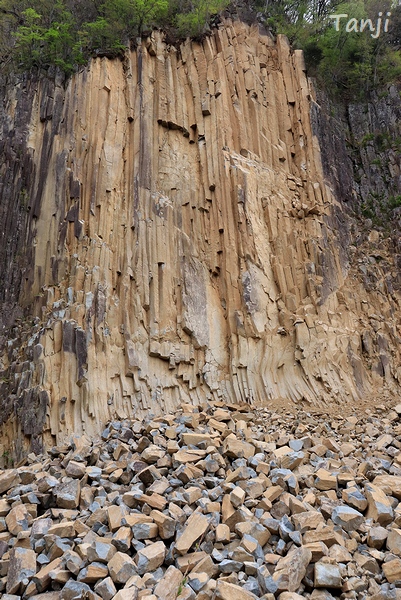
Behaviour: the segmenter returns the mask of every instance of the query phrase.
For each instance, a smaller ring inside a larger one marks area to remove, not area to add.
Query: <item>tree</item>
[[[175,22],[177,29],[179,35],[183,37],[189,36],[194,37],[194,36],[198,37],[204,34],[208,28],[210,17],[222,11],[230,3],[226,0],[198,0],[184,4],[182,2],[182,11],[176,17]]]

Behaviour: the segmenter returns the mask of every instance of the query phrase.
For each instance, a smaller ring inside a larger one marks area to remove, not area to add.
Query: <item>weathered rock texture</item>
[[[291,53],[284,37],[276,42],[243,24],[227,22],[202,44],[186,42],[179,50],[167,47],[157,32],[123,62],[97,59],[63,86],[61,81],[27,79],[5,89],[5,102],[1,110],[1,224],[1,307],[2,342],[1,439],[18,457],[30,444],[33,449],[83,430],[91,434],[110,418],[173,410],[179,402],[212,399],[266,403],[279,398],[318,403],[357,401],[380,389],[399,390],[400,371],[398,291],[386,289],[386,277],[375,264],[379,284],[369,291],[349,261],[347,228],[340,198],[335,199],[323,174],[318,140],[311,129],[310,110],[313,104],[301,52]]]

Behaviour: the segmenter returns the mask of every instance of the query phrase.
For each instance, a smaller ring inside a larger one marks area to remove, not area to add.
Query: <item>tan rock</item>
[[[138,589],[135,587],[132,587],[118,591],[114,597],[113,596],[113,600],[137,600],[138,596]],[[150,594],[148,597],[150,598]]]
[[[320,512],[316,511],[305,511],[300,513],[292,515],[292,520],[294,525],[296,529],[302,533],[304,533],[307,531],[315,529],[320,525],[325,523],[324,517]]]
[[[383,526],[387,525],[394,519],[394,512],[389,499],[381,489],[370,483],[365,483],[365,492],[368,502],[368,509],[366,515],[365,515],[367,519],[371,519]]]
[[[85,474],[86,472],[86,465],[83,463],[78,462],[71,460],[68,464],[66,468],[66,474],[70,477],[81,479]]]
[[[362,512],[367,508],[368,502],[365,496],[361,493],[359,489],[355,487],[353,487],[346,489],[342,490],[342,499],[349,505],[357,510]]]
[[[252,457],[255,453],[255,447],[251,444],[247,442],[237,439],[234,434],[231,434],[225,438],[223,446],[224,451],[229,457],[236,458],[242,458],[240,457],[248,458]]]
[[[122,525],[122,521],[126,514],[126,512],[122,506],[116,505],[112,505],[107,508],[107,515],[109,527],[110,531],[114,532],[118,530]]]
[[[165,455],[165,451],[154,444],[151,444],[143,451],[141,455],[142,459],[146,461],[148,463],[155,463]]]
[[[196,565],[207,557],[207,555],[203,550],[198,552],[192,552],[176,558],[176,564],[178,569],[183,573],[188,572],[193,569]]]
[[[75,529],[74,522],[70,521],[67,521],[56,524],[52,525],[47,532],[49,535],[54,535],[65,538],[71,538],[75,537],[76,533]]]
[[[108,567],[109,573],[112,579],[115,584],[125,584],[131,576],[137,573],[136,565],[135,564],[131,557],[126,554],[117,551],[108,563]]]
[[[186,501],[190,505],[194,503],[202,497],[202,492],[200,488],[199,487],[191,486],[193,487],[186,488],[184,492],[183,491],[183,496]]]
[[[10,552],[10,561],[7,576],[7,583],[6,588],[7,594],[18,594],[20,589],[21,583],[26,579],[28,579],[36,574],[36,555],[33,550],[24,548],[13,548]]]
[[[205,452],[201,450],[180,450],[173,454],[173,461],[183,464],[193,462],[197,462],[205,457]]]
[[[184,529],[177,539],[175,548],[180,555],[186,554],[196,540],[198,540],[207,530],[209,526],[209,522],[208,518],[198,512],[194,512],[189,518]]]
[[[401,580],[401,560],[397,558],[384,563],[382,566],[384,574],[389,583],[393,583],[394,581]]]
[[[325,526],[318,530],[313,530],[305,532],[302,537],[304,545],[318,541],[322,541],[329,549],[332,545],[337,544],[344,545],[344,540],[341,534],[337,533],[333,528],[329,526]]]
[[[220,523],[216,528],[215,533],[215,540],[216,542],[229,543],[230,541],[230,528],[225,524]]]
[[[312,553],[308,548],[302,547],[292,549],[284,558],[280,559],[273,574],[273,579],[277,586],[279,591],[284,591],[295,592],[299,587],[306,573],[307,568],[312,559]]]
[[[150,516],[158,526],[159,534],[162,540],[170,539],[174,536],[175,532],[176,524],[175,520],[160,511],[156,510],[151,510]]]
[[[326,545],[322,542],[320,541],[316,541],[318,542],[306,543],[308,544],[303,544],[303,547],[310,550],[312,554],[311,563],[316,562],[320,560],[323,556],[327,556],[328,554],[328,549]]]
[[[106,565],[99,562],[93,562],[83,569],[82,569],[78,575],[77,580],[87,584],[95,583],[99,580],[107,577],[109,573]]]
[[[0,496],[6,492],[10,489],[20,484],[21,480],[18,471],[15,469],[9,469],[4,472],[0,474]]]
[[[337,490],[337,477],[331,472],[321,468],[316,472],[315,477],[315,487],[320,490],[324,491],[329,490]]]
[[[235,584],[223,581],[224,580],[219,579],[216,586],[215,595],[216,600],[256,600],[257,596],[241,587]]]
[[[271,502],[274,502],[283,493],[283,489],[281,486],[277,485],[276,486],[272,486],[267,488],[263,494],[264,497]]]
[[[57,506],[61,508],[72,509],[79,507],[80,493],[81,488],[79,480],[74,479],[74,480],[59,485],[55,491]]]
[[[348,532],[356,530],[364,521],[364,516],[359,512],[351,507],[347,506],[337,506],[333,511],[331,517],[335,525],[338,525]]]
[[[71,578],[71,573],[66,569],[61,568],[63,567],[58,567],[50,572],[50,577],[53,585],[53,581],[57,584],[64,584],[68,582]]]
[[[191,433],[183,433],[182,436],[182,440],[183,444],[187,446],[192,445],[197,445],[200,443],[206,443],[208,446],[212,444],[212,439],[210,435],[209,434],[205,434],[195,433],[189,432]]]
[[[335,545],[331,546],[328,552],[328,556],[332,559],[337,563],[347,563],[353,560],[352,554],[345,547],[338,544],[333,544]]]
[[[16,506],[10,510],[8,514],[5,518],[5,522],[10,533],[15,536],[22,531],[26,531],[32,523],[33,519],[27,508],[27,506],[23,504]]]
[[[365,555],[358,552],[355,552],[353,557],[358,567],[375,575],[379,574],[380,570],[378,563],[374,557]]]
[[[386,545],[388,550],[397,556],[401,556],[401,529],[393,527],[388,534]]]
[[[0,499],[0,518],[3,517],[7,516],[11,508],[10,504],[9,503],[6,499]]]
[[[54,571],[60,567],[63,559],[59,557],[49,563],[40,569],[33,578],[33,581],[36,585],[38,592],[43,592],[47,589],[51,582],[50,573]]]
[[[128,552],[130,548],[133,535],[130,527],[124,527],[119,528],[115,533],[112,539],[112,543],[118,551],[124,552]]]
[[[139,575],[144,575],[145,573],[149,573],[155,570],[163,564],[166,552],[166,545],[161,541],[159,541],[148,545],[144,548],[138,551],[135,559],[137,566],[137,571]]]
[[[245,500],[246,494],[245,490],[238,486],[236,486],[232,492],[231,492],[229,497],[230,501],[234,508],[238,508],[241,504],[242,505]]]
[[[326,588],[341,589],[342,585],[342,581],[340,569],[337,565],[332,564],[318,561],[315,565],[314,585],[318,588]]]
[[[163,577],[156,586],[154,590],[154,593],[158,600],[175,600],[178,596],[178,591],[183,581],[183,575],[181,571],[172,565],[170,565],[167,569]]]
[[[144,494],[137,498],[140,504],[146,504],[152,508],[162,511],[167,504],[167,500],[161,495],[156,493],[149,494],[151,495]]]
[[[390,495],[395,497],[399,500],[401,500],[401,476],[397,476],[384,474],[376,476],[372,483],[383,491],[386,495]]]
[[[369,529],[367,539],[367,543],[369,547],[374,548],[380,550],[383,546],[388,536],[388,532],[385,528],[378,526]]]

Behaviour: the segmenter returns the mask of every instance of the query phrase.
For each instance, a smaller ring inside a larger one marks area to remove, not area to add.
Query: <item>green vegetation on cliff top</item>
[[[388,0],[358,0],[354,2],[340,2],[336,0],[295,0],[288,2],[281,0],[108,0],[104,3],[100,0],[0,0],[0,69],[27,70],[32,68],[47,69],[54,65],[70,76],[92,56],[122,57],[128,45],[157,27],[165,31],[170,42],[177,42],[189,36],[198,39],[207,34],[221,17],[241,18],[249,22],[256,21],[275,34],[282,33],[287,35],[294,47],[303,48],[310,75],[314,75],[327,90],[346,99],[360,98],[378,86],[400,80],[401,74],[401,3]],[[337,20],[329,15],[348,15]]]

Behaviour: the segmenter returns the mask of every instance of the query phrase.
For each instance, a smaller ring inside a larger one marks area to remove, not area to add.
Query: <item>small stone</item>
[[[171,564],[166,571],[163,577],[156,586],[154,590],[154,593],[159,600],[176,600],[178,596],[178,591],[182,583],[183,579],[183,575],[181,571],[172,565]]]
[[[383,546],[386,540],[388,535],[388,531],[384,528],[380,526],[376,526],[369,529],[367,539],[367,543],[369,547],[374,548],[380,550]]]
[[[312,555],[311,562],[313,563],[319,561],[323,556],[327,556],[328,554],[328,549],[326,545],[322,542],[320,541],[315,541],[317,542],[307,543],[309,544],[304,544],[303,547],[308,549],[311,551]]]
[[[219,579],[215,590],[215,596],[216,600],[257,600],[257,596],[241,587],[235,584],[230,583]]]
[[[116,588],[113,581],[110,576],[106,578],[96,584],[94,588],[95,592],[104,600],[112,600],[117,592]]]
[[[315,487],[320,490],[324,491],[331,490],[337,490],[337,477],[330,472],[322,468],[316,472],[315,477]]]
[[[116,552],[116,553],[108,563],[108,567],[109,573],[112,579],[115,584],[125,584],[131,576],[136,574],[137,572],[136,566],[132,558],[127,555],[120,552]]]
[[[80,479],[85,475],[86,471],[86,465],[83,463],[78,462],[71,460],[68,464],[66,468],[66,474],[67,476]]]
[[[230,529],[227,525],[223,524],[219,524],[216,528],[215,533],[215,539],[216,543],[220,542],[225,543],[229,543],[230,541]]]
[[[232,505],[236,508],[237,508],[242,505],[245,500],[246,494],[245,490],[244,490],[238,486],[236,486],[232,492],[230,494],[230,501]]]
[[[166,548],[163,542],[159,541],[154,543],[147,546],[141,550],[139,550],[136,557],[137,569],[138,574],[141,575],[151,572],[155,570],[163,564],[166,552]]]
[[[203,434],[195,433],[189,432],[191,433],[183,433],[182,436],[182,440],[184,445],[186,446],[193,445],[195,446],[201,443],[206,443],[208,447],[210,445],[212,441],[211,437],[207,434]]]
[[[116,505],[112,505],[107,508],[107,513],[108,523],[110,531],[115,532],[122,526],[122,521],[126,513],[125,509],[121,506]]]
[[[156,463],[159,459],[163,458],[166,452],[162,449],[157,446],[158,445],[151,444],[142,452],[141,457],[144,461],[150,464]]]
[[[117,551],[114,545],[111,543],[99,541],[94,541],[87,551],[87,557],[90,562],[97,562],[108,563]]]
[[[188,585],[190,585],[195,592],[200,592],[201,589],[205,587],[209,580],[210,579],[207,573],[202,572],[198,573],[194,573],[192,572],[188,574],[187,579]]]
[[[138,523],[132,527],[132,531],[134,539],[139,540],[143,540],[152,539],[158,536],[159,531],[157,523]]]
[[[65,585],[61,592],[61,600],[80,600],[83,598],[91,598],[90,594],[93,594],[90,587],[86,583],[78,582],[73,580],[69,580]]]
[[[77,577],[77,580],[86,583],[94,583],[101,579],[107,577],[109,573],[106,565],[102,563],[98,562],[93,562],[81,570]]]
[[[342,582],[340,568],[336,565],[320,562],[315,563],[315,570],[314,583],[315,587],[320,588],[331,588],[340,589],[342,586]]]
[[[75,551],[69,550],[63,557],[64,564],[67,569],[76,576],[77,576],[79,572],[83,566],[83,562],[80,556]]]
[[[396,581],[401,580],[401,560],[397,558],[384,563],[382,567],[385,576],[389,583],[392,583]]]
[[[71,481],[60,485],[56,488],[55,492],[57,506],[61,508],[72,509],[79,507],[80,493],[80,488],[81,490],[80,482],[75,479]]]
[[[76,534],[74,522],[70,521],[65,522],[57,523],[48,528],[47,532],[49,535],[53,535],[64,538],[74,538]]]
[[[132,587],[118,591],[113,600],[137,600],[138,596],[138,589],[135,587]],[[146,598],[150,600],[153,600],[150,594]]]
[[[198,500],[202,497],[202,491],[197,487],[188,487],[190,488],[186,488],[182,495],[183,495],[184,500],[190,505],[197,501]]]
[[[381,489],[385,494],[390,495],[395,497],[399,500],[401,500],[401,476],[383,474],[376,476],[372,483],[374,485]]]
[[[388,550],[397,556],[401,556],[401,529],[396,528],[392,528],[388,534],[386,545]]]
[[[182,555],[188,552],[188,551],[196,540],[200,538],[207,530],[209,526],[209,522],[208,518],[198,512],[194,512],[189,518],[183,531],[177,539],[175,549]]]
[[[295,592],[299,587],[306,573],[307,568],[312,558],[312,554],[309,549],[302,547],[292,549],[284,558],[280,559],[273,574],[273,580],[277,585],[278,591],[284,591]]]
[[[292,515],[292,520],[297,530],[303,534],[307,531],[315,529],[320,525],[325,523],[324,517],[320,512],[316,511],[305,511],[300,513]]]
[[[345,547],[338,544],[334,544],[328,551],[328,556],[332,559],[337,563],[347,563],[352,561],[352,555]]]
[[[224,452],[231,458],[239,458],[243,457],[247,459],[252,457],[255,453],[255,447],[250,443],[239,440],[234,434],[230,434],[230,435],[226,437],[224,441],[223,448]]]
[[[36,555],[34,551],[26,548],[17,547],[12,549],[10,552],[10,561],[7,576],[6,592],[10,594],[17,594],[23,581],[35,575],[36,571]]]
[[[368,505],[368,502],[366,498],[357,488],[353,487],[354,488],[349,488],[342,491],[342,499],[348,504],[355,509],[360,511],[364,511]]]
[[[371,519],[383,526],[389,525],[394,517],[394,512],[390,500],[382,490],[370,483],[365,483],[365,491],[368,501],[368,509],[366,515],[366,519]]]
[[[20,484],[21,480],[18,471],[15,469],[8,469],[0,475],[0,496],[6,492],[10,489]]]
[[[26,505],[20,504],[11,509],[5,520],[8,530],[12,535],[16,536],[19,532],[23,531],[27,531],[33,520],[31,515],[27,509]]]
[[[111,540],[112,543],[118,551],[123,552],[128,552],[131,546],[131,542],[133,536],[131,528],[125,526],[119,528],[114,534]]]
[[[345,531],[350,532],[356,530],[364,521],[364,516],[359,512],[351,507],[347,506],[337,506],[333,511],[331,517],[334,523],[335,524],[341,526]]]
[[[60,567],[63,558],[59,557],[52,561],[47,564],[39,570],[33,578],[33,581],[36,585],[38,592],[42,592],[46,590],[49,585],[50,585],[51,581],[50,573]]]

